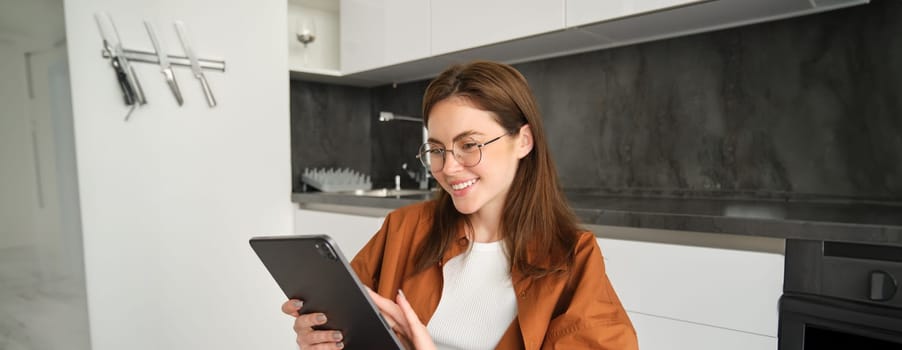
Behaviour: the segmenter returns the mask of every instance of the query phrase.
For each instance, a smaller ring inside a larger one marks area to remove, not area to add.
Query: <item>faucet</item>
[[[379,122],[389,122],[395,120],[402,121],[417,122],[422,125],[422,143],[424,144],[428,142],[428,132],[422,118],[399,115],[397,115],[391,112],[381,111],[379,113]],[[419,183],[419,188],[424,190],[429,189],[431,175],[429,167],[425,166],[422,166],[420,172],[413,173],[408,171],[408,175]],[[406,162],[402,167],[405,170],[407,170]],[[426,161],[428,165],[429,160],[427,157]]]

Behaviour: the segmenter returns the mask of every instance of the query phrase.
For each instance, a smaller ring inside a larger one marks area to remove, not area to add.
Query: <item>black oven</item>
[[[783,296],[780,301],[779,350],[855,349],[880,350],[887,349],[902,350],[902,293],[899,289],[899,280],[902,276],[902,246],[876,245],[800,240],[787,240]]]

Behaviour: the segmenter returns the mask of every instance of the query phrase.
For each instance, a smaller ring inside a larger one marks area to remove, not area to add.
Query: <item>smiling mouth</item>
[[[457,191],[465,189],[471,186],[476,183],[479,179],[472,179],[470,180],[455,184],[453,184],[450,186],[453,190]]]

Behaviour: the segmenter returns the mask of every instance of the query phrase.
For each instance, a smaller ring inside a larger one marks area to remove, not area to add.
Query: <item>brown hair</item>
[[[475,107],[491,113],[496,121],[507,131],[517,135],[524,124],[530,125],[534,143],[532,151],[521,160],[503,207],[500,232],[510,258],[511,268],[531,277],[540,277],[552,272],[564,270],[572,263],[574,247],[578,238],[579,227],[560,189],[554,164],[549,153],[542,121],[533,95],[524,77],[510,65],[484,61],[476,61],[468,64],[451,66],[429,84],[423,97],[423,111],[424,123],[428,124],[430,110],[440,101],[453,97],[463,98]],[[437,197],[432,227],[422,247],[415,258],[416,270],[421,271],[438,263],[463,224],[469,225],[466,216],[456,210],[448,193],[441,189]]]

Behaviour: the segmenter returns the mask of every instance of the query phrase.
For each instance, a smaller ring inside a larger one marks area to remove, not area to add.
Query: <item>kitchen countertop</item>
[[[859,200],[828,198],[808,198],[771,196],[767,198],[741,198],[721,196],[696,196],[692,194],[636,195],[597,190],[567,190],[566,195],[576,215],[584,224],[728,234],[789,239],[802,239],[897,245],[902,246],[902,203],[891,201]],[[406,205],[429,199],[428,194],[385,198],[344,195],[316,192],[292,194],[292,201],[312,209],[322,205],[341,208],[375,209],[375,215]]]

